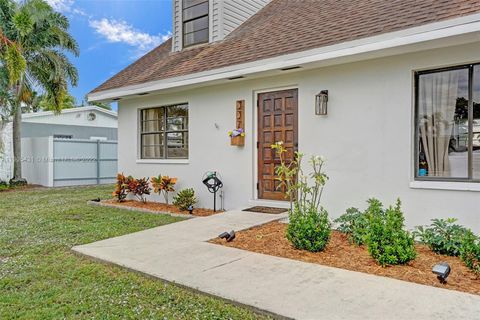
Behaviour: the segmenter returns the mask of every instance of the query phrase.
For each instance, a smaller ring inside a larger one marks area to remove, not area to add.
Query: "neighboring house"
[[[211,206],[212,200],[201,181],[204,171],[219,171],[223,177],[226,209],[254,204],[279,205],[283,196],[277,188],[274,171],[276,160],[269,146],[276,141],[284,141],[291,157],[294,150],[327,157],[326,169],[330,178],[324,191],[323,204],[334,218],[350,206],[363,207],[368,197],[377,197],[389,204],[401,197],[408,227],[423,224],[436,217],[457,217],[461,223],[480,231],[480,146],[478,125],[480,118],[480,4],[478,0],[426,1],[411,0],[399,1],[302,1],[284,0],[262,1],[175,0],[173,8],[173,37],[89,93],[89,101],[119,101],[119,170],[138,177],[165,174],[179,178],[178,188],[194,187],[199,195],[201,206]],[[244,146],[231,146],[227,131],[243,125],[246,134]]]
[[[93,106],[87,106],[63,110],[59,115],[51,111],[22,114],[22,173],[29,183],[47,186],[56,186],[103,183],[111,183],[117,170],[117,113],[112,111]],[[3,162],[0,157],[0,179],[8,181],[12,175],[13,165],[12,156],[13,152],[11,140],[11,124],[8,124],[3,131],[5,147]]]
[[[35,137],[47,137],[52,136],[56,138],[73,139],[85,139],[98,138],[108,140],[117,140],[117,113],[109,110],[94,106],[86,106],[63,110],[59,115],[51,111],[22,114],[22,138]]]

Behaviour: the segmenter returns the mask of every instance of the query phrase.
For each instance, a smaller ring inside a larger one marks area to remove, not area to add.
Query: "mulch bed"
[[[329,243],[324,251],[316,253],[295,249],[288,241],[285,236],[287,225],[275,221],[264,225],[237,232],[235,240],[228,243],[221,239],[214,239],[209,242],[264,254],[287,258],[334,267],[388,277],[420,284],[460,291],[480,295],[480,280],[472,271],[467,268],[459,258],[434,254],[427,246],[416,244],[417,258],[406,265],[383,267],[379,266],[370,256],[365,246],[360,247],[350,244],[346,235],[337,231],[333,231]],[[452,270],[446,284],[440,284],[436,277],[431,271],[434,264],[440,262],[446,262],[450,265]]]
[[[144,203],[139,201],[132,200],[128,200],[123,202],[118,202],[115,200],[105,200],[104,203],[120,206],[123,206],[131,208],[137,208],[146,209],[159,212],[159,213],[166,212],[170,213],[179,214],[190,215],[188,211],[181,211],[175,206],[171,204],[167,204],[156,202],[148,202]],[[222,211],[218,211],[214,212],[214,211],[210,209],[198,208],[194,208],[192,216],[199,216],[203,217],[212,215],[224,212]]]
[[[273,214],[278,214],[283,213],[288,211],[288,209],[271,207],[260,206],[256,206],[254,207],[248,208],[241,211],[252,212],[260,213]]]

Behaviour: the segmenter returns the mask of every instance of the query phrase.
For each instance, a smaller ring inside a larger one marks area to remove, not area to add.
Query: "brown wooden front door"
[[[258,199],[281,200],[286,200],[285,195],[285,186],[279,187],[280,183],[276,178],[275,168],[280,164],[280,159],[276,156],[275,151],[270,148],[272,144],[282,141],[288,152],[285,155],[287,162],[293,160],[298,147],[298,89],[293,89],[274,92],[262,93],[258,95]]]

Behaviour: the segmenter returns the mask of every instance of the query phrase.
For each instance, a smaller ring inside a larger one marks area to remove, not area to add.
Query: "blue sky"
[[[164,41],[170,36],[172,25],[172,5],[171,0],[46,0],[57,10],[66,15],[70,21],[70,32],[79,44],[81,52],[79,58],[72,58],[73,63],[77,66],[80,78],[78,86],[70,90],[79,105],[86,94],[100,84],[121,70],[144,54]]]

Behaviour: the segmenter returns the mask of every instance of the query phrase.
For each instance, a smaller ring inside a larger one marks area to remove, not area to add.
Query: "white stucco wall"
[[[13,135],[12,128],[12,123],[8,123],[0,127],[0,181],[8,182],[12,178],[13,174],[13,154],[12,133]]]
[[[370,197],[376,197],[388,204],[393,203],[397,197],[401,197],[408,227],[428,223],[430,219],[438,217],[457,217],[460,223],[480,231],[480,191],[413,189],[410,185],[413,180],[413,71],[479,61],[480,43],[322,68],[314,70],[283,73],[277,77],[233,82],[221,86],[202,88],[173,94],[150,96],[126,100],[119,102],[119,171],[139,177],[163,174],[179,177],[178,188],[194,187],[199,197],[201,206],[212,207],[212,197],[201,183],[203,172],[216,169],[222,174],[225,186],[225,204],[227,209],[245,207],[255,196],[256,171],[255,92],[261,90],[274,90],[293,87],[299,89],[299,150],[307,154],[320,154],[327,158],[326,170],[330,178],[326,186],[322,202],[333,218],[337,217],[350,206],[365,207],[365,201]],[[138,108],[189,102],[190,132],[190,158],[187,164],[138,163]],[[230,146],[227,131],[235,126],[235,102],[239,99],[246,99],[246,144],[244,148]],[[314,96],[322,89],[329,89],[329,116],[314,116]],[[459,188],[466,185],[456,184]]]

